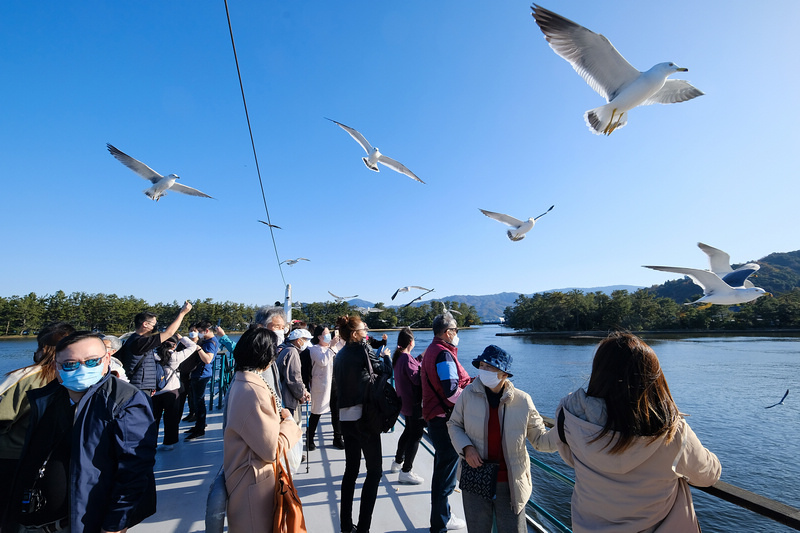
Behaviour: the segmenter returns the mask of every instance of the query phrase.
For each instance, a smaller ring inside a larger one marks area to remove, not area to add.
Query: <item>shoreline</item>
[[[697,329],[667,330],[653,330],[631,331],[633,335],[642,336],[676,337],[695,336],[723,336],[732,334],[744,336],[800,336],[800,329],[794,328],[781,329],[773,328],[765,329],[721,329],[717,330]],[[495,336],[526,337],[551,338],[606,338],[611,331],[579,331],[517,331],[496,333]]]

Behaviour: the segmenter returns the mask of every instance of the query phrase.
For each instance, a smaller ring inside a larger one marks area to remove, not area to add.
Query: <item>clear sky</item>
[[[552,0],[544,6],[606,36],[636,69],[669,60],[690,70],[679,74],[707,94],[684,104],[646,106],[630,111],[628,125],[607,137],[592,135],[582,119],[584,111],[606,103],[548,45],[532,17],[529,3],[520,1],[274,2],[230,0],[231,17],[266,194],[281,259],[310,258],[282,271],[298,302],[325,301],[330,292],[386,302],[397,287],[412,284],[436,288],[431,297],[623,284],[649,286],[677,276],[642,268],[643,263],[707,268],[705,255],[695,246],[698,240],[728,251],[737,263],[798,249],[797,210],[800,188],[797,167],[799,104],[800,1],[750,1],[605,2]],[[0,149],[2,168],[4,257],[0,271],[0,295],[83,291],[135,295],[151,302],[203,298],[260,304],[282,299],[284,290],[268,229],[256,221],[265,215],[238,84],[223,1],[72,2],[11,0],[0,3]],[[172,193],[154,203],[141,193],[149,185],[106,152],[107,141],[163,174],[178,173],[183,183],[215,196],[213,200]],[[361,148],[326,116],[353,127],[387,155],[401,161],[425,181],[424,185],[385,168],[374,174],[363,165]],[[481,215],[479,207],[527,219],[554,205],[522,242],[509,242],[501,224]]]

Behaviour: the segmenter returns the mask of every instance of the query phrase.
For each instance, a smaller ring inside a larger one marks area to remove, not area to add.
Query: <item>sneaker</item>
[[[187,422],[192,422],[196,421],[196,415],[194,414],[190,414],[183,418],[182,421]]]
[[[161,444],[163,445],[158,446],[157,450],[162,451],[171,451],[175,448],[174,447],[173,445],[165,445]]]
[[[418,485],[423,483],[424,479],[419,476],[412,471],[407,472],[400,472],[398,478],[398,482],[402,484]],[[453,519],[453,515],[451,515],[451,522]]]
[[[191,432],[186,436],[185,441],[187,441],[202,437],[205,435],[205,431],[202,431],[198,432]]]
[[[452,512],[450,518],[446,525],[446,530],[455,530],[462,529],[466,528],[466,522],[453,513]]]
[[[317,447],[313,440],[311,441],[309,441],[307,447],[308,447],[308,451],[312,451],[316,450]]]
[[[338,449],[340,450],[344,450],[345,449],[345,445],[342,437],[340,436],[339,436],[334,438],[333,442],[333,446]]]
[[[402,467],[402,463],[399,463],[393,460],[392,463],[390,470],[391,473],[396,473],[400,471]]]

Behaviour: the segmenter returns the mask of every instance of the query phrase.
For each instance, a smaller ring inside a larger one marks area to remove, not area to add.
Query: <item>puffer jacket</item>
[[[605,401],[599,398],[588,396],[583,388],[561,400],[556,415],[563,410],[565,442],[558,441],[558,450],[564,461],[575,469],[575,485],[572,498],[572,523],[574,532],[594,531],[678,531],[682,532],[699,531],[689,491],[682,478],[695,486],[710,486],[720,479],[721,467],[718,458],[703,446],[685,420],[681,420],[672,441],[667,444],[665,435],[652,442],[651,437],[640,437],[622,453],[611,455],[608,451],[617,437],[612,433],[595,442],[590,442],[601,430],[607,419]]]
[[[334,359],[334,379],[336,380],[338,408],[342,409],[362,404],[366,387],[369,377],[366,357],[370,358],[373,371],[377,376],[391,372],[391,363],[384,358],[377,356],[366,342],[360,343],[346,343]]]
[[[530,460],[525,444],[526,438],[536,450],[544,452],[555,452],[558,438],[554,431],[548,431],[530,396],[523,391],[516,389],[510,381],[506,381],[500,401],[498,413],[502,426],[502,449],[508,472],[512,506],[512,511],[517,514],[523,510],[532,492],[532,482],[530,470]],[[463,459],[464,455],[463,449],[472,444],[482,459],[487,457],[487,440],[489,413],[489,406],[484,386],[479,377],[467,386],[459,397],[447,425],[453,446]]]

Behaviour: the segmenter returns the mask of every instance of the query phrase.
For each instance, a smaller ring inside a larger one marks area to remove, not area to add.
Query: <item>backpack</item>
[[[164,367],[161,363],[157,361],[156,364],[156,390],[159,391],[165,387],[167,383],[167,376],[166,371]]]
[[[369,372],[369,381],[366,386],[362,406],[362,415],[358,422],[359,428],[363,433],[376,434],[388,432],[392,429],[400,413],[402,401],[389,381],[389,374],[385,373],[379,376],[374,374],[368,352],[366,355]]]

